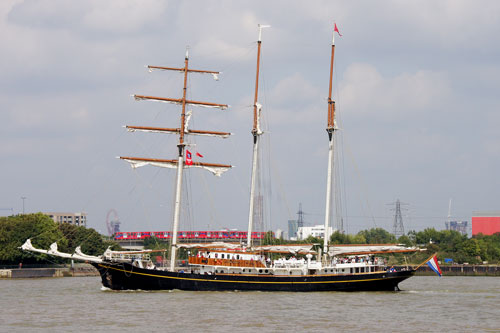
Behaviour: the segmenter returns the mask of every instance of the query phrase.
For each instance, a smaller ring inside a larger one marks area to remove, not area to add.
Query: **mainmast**
[[[172,237],[170,263],[170,271],[175,271],[175,264],[177,248],[177,236],[180,217],[181,197],[184,163],[183,163],[185,143],[184,145],[185,116],[187,85],[188,68],[189,58],[189,52],[187,48],[185,57],[184,76],[181,119],[178,148],[178,160],[177,167],[176,186],[174,206],[174,216],[172,232]]]
[[[186,115],[186,106],[190,105],[214,108],[226,109],[229,105],[187,100],[187,85],[188,73],[212,74],[216,80],[221,72],[189,69],[189,53],[186,49],[185,59],[183,68],[178,68],[155,66],[148,66],[149,70],[166,70],[183,72],[183,91],[182,98],[177,99],[171,98],[138,95],[134,95],[136,100],[150,100],[177,104],[182,106],[180,124],[180,128],[165,128],[138,126],[127,126],[128,131],[140,131],[162,133],[169,133],[178,134],[179,138],[177,146],[178,150],[178,155],[177,159],[160,159],[129,157],[119,157],[130,163],[134,168],[146,165],[151,165],[160,167],[175,168],[177,169],[172,234],[172,238],[170,262],[170,271],[174,271],[177,251],[177,239],[180,219],[181,195],[184,168],[196,167],[206,169],[219,176],[233,166],[229,165],[210,163],[193,162],[190,157],[184,158],[186,144],[185,139],[185,135],[201,135],[216,136],[226,138],[232,133],[222,132],[194,130],[188,129],[189,115]]]
[[[253,230],[254,208],[254,202],[256,179],[257,175],[258,157],[259,138],[262,134],[260,127],[260,114],[262,105],[258,103],[258,89],[259,79],[260,63],[261,43],[262,29],[270,26],[258,24],[259,31],[258,42],[257,63],[255,87],[254,102],[253,107],[254,113],[252,133],[253,139],[253,152],[252,165],[251,186],[250,193],[249,214],[248,223],[247,244],[247,248],[251,248],[251,237]]]
[[[329,144],[327,178],[326,203],[325,220],[324,229],[325,227],[323,252],[328,253],[328,244],[330,235],[329,232],[330,226],[331,204],[332,177],[334,145],[334,131],[336,130],[335,111],[335,101],[332,100],[332,93],[333,71],[334,62],[335,42],[335,31],[333,31],[330,70],[328,105],[328,113],[327,126],[326,130],[328,134]]]

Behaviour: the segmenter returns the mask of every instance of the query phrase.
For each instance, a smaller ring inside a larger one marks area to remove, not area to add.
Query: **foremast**
[[[191,113],[187,114],[186,109],[187,105],[201,106],[215,108],[226,109],[229,105],[206,102],[187,100],[187,87],[188,73],[212,74],[217,81],[220,72],[190,69],[189,66],[189,53],[186,49],[185,59],[183,68],[178,68],[155,66],[148,66],[149,70],[166,70],[183,72],[183,91],[182,98],[178,99],[161,97],[138,95],[134,95],[135,100],[150,100],[177,104],[182,106],[180,124],[180,128],[166,128],[135,126],[127,126],[128,131],[140,131],[178,134],[179,138],[177,146],[178,150],[178,158],[169,160],[131,157],[119,157],[130,163],[134,168],[149,164],[160,167],[177,168],[172,234],[172,238],[170,258],[170,271],[175,271],[175,263],[177,255],[177,238],[179,226],[181,205],[183,174],[183,169],[191,167],[200,167],[208,170],[218,176],[233,166],[229,165],[210,163],[193,162],[190,155],[185,159],[184,157],[186,149],[185,135],[205,135],[216,136],[225,138],[231,134],[226,132],[205,131],[188,129],[188,124]]]
[[[256,183],[258,162],[259,139],[263,132],[261,131],[260,124],[260,116],[262,105],[258,103],[258,89],[259,83],[260,63],[260,59],[262,39],[262,29],[268,27],[268,25],[264,25],[258,24],[259,34],[257,43],[258,47],[257,54],[257,62],[256,73],[255,88],[253,110],[253,127],[251,132],[253,137],[253,148],[252,167],[249,208],[248,226],[247,241],[247,248],[252,248],[252,240],[251,236],[253,231],[254,207],[254,200]]]
[[[328,253],[328,248],[331,213],[332,175],[333,170],[334,142],[334,131],[336,130],[335,111],[335,102],[332,98],[333,66],[334,68],[335,39],[335,31],[333,31],[332,38],[331,58],[330,67],[329,87],[328,104],[327,131],[329,143],[328,150],[327,184],[326,195],[325,221],[324,226],[325,231],[324,236],[324,244],[323,249],[324,253]]]

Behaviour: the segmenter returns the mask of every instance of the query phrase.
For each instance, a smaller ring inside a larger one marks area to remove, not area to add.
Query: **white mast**
[[[257,64],[255,88],[254,103],[254,119],[252,132],[253,138],[253,152],[252,165],[251,186],[250,193],[249,214],[248,223],[247,244],[247,248],[251,248],[251,237],[253,229],[254,207],[254,201],[256,178],[257,174],[258,156],[259,137],[263,134],[260,128],[260,116],[261,106],[258,102],[258,89],[259,77],[260,63],[261,43],[262,29],[270,26],[266,25],[262,25],[258,25],[259,30],[258,43]]]
[[[180,216],[181,199],[181,195],[183,172],[183,153],[178,158],[177,174],[176,185],[175,202],[174,209],[174,218],[172,232],[172,236],[170,266],[170,271],[175,271],[175,264],[177,248],[177,236],[179,224]],[[183,150],[183,146],[179,146],[179,151]]]
[[[185,146],[184,141],[185,123],[186,111],[185,113],[186,103],[187,81],[189,54],[188,49],[186,49],[184,72],[184,82],[183,93],[182,108],[179,140],[178,149],[179,157],[178,155],[177,173],[176,186],[174,210],[174,218],[172,232],[171,254],[170,259],[170,271],[175,271],[175,266],[177,247],[177,236],[180,218],[181,198],[182,183],[184,163],[183,159]]]
[[[331,205],[332,176],[333,163],[334,143],[334,137],[333,135],[336,128],[335,115],[335,103],[332,99],[332,92],[333,70],[334,58],[335,44],[334,37],[335,31],[333,32],[332,43],[331,61],[330,72],[329,91],[328,104],[328,113],[327,130],[329,141],[329,150],[328,159],[327,178],[326,201],[325,218],[325,222],[324,227],[325,231],[324,236],[324,242],[323,249],[324,253],[328,253],[328,244],[330,235],[329,232],[330,227]]]

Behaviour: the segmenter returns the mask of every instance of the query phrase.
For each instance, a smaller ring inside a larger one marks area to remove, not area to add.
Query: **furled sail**
[[[35,246],[34,248],[31,242],[31,239],[27,239],[24,244],[20,247],[23,250],[28,251],[41,253],[45,254],[49,254],[49,251],[35,248]]]
[[[411,252],[416,252],[421,250],[414,247],[406,247],[401,245],[393,244],[377,244],[371,245],[367,244],[365,245],[338,245],[330,246],[328,253],[330,256],[347,255],[375,254],[386,253]]]
[[[299,244],[295,245],[293,244],[291,245],[277,245],[257,246],[250,249],[245,249],[244,251],[248,250],[251,252],[270,252],[279,253],[302,254],[314,253],[312,244]],[[221,249],[229,249],[233,250],[238,249],[242,249],[242,245],[236,243],[214,242],[209,243],[200,243],[178,244],[177,247],[182,248],[198,248]]]
[[[49,250],[38,249],[33,246],[30,239],[27,239],[24,244],[20,247],[22,250],[46,254],[58,257],[76,260],[87,261],[99,263],[103,261],[101,258],[94,256],[87,255],[82,253],[79,246],[75,249],[75,253],[71,254],[58,251],[58,247],[56,243],[51,244]]]
[[[73,254],[65,253],[58,251],[58,247],[56,242],[55,242],[50,245],[50,248],[48,252],[49,254],[63,258],[70,258],[74,257],[71,255]]]
[[[121,157],[119,158],[131,163],[132,168],[136,168],[148,165],[159,167],[170,168],[177,168],[178,160],[151,159],[144,158],[126,157]],[[225,172],[229,170],[233,166],[229,165],[210,163],[193,162],[191,165],[185,164],[183,168],[200,168],[208,170],[216,176],[219,177]]]
[[[289,245],[276,245],[258,246],[253,248],[254,250],[261,251],[280,253],[302,254],[315,253],[315,251],[313,251],[313,245],[311,244],[301,244],[293,245],[287,244]]]
[[[223,249],[238,249],[242,247],[240,244],[233,243],[217,242],[212,242],[210,243],[185,243],[177,244],[178,249],[179,248],[194,248]]]
[[[162,102],[180,105],[184,104],[183,103],[183,99],[181,98],[177,99],[151,96],[137,95],[133,95],[133,97],[137,100],[149,100]],[[207,102],[194,101],[190,100],[185,100],[185,104],[188,105],[200,106],[210,108],[218,108],[222,110],[228,109],[228,105],[224,104],[220,104]]]
[[[180,128],[159,128],[155,127],[137,126],[126,126],[128,132],[133,132],[138,131],[156,133],[165,133],[180,134]],[[227,138],[233,133],[227,132],[209,131],[193,130],[185,130],[185,134],[192,135],[209,136]]]
[[[77,247],[76,247],[74,256],[77,256],[81,258],[89,261],[98,262],[102,262],[102,259],[96,256],[93,256],[85,254],[81,251],[81,247],[79,246]]]
[[[150,65],[146,67],[150,70],[148,71],[151,72],[154,70],[169,70],[173,71],[184,72],[186,68],[176,68],[160,66],[154,66]],[[192,69],[188,69],[188,72],[193,72],[203,74],[211,74],[214,80],[218,81],[219,77],[219,74],[222,74],[222,72],[215,71],[199,70]]]

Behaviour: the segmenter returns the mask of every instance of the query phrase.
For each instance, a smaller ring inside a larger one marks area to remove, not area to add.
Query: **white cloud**
[[[254,57],[254,54],[250,53],[248,48],[243,47],[227,42],[220,38],[212,36],[208,36],[207,38],[203,38],[194,46],[196,49],[197,57],[214,58],[218,61],[228,60],[231,61],[237,61],[242,62]]]
[[[384,77],[373,65],[356,63],[348,67],[342,80],[339,98],[344,108],[348,108],[351,112],[365,116],[370,115],[374,117],[387,117],[410,116],[415,113],[425,112],[427,107],[434,109],[448,99],[451,93],[450,83],[444,73],[426,70],[421,70],[414,73],[402,73],[392,77]]]
[[[168,2],[164,0],[108,0],[106,1],[94,0],[90,2],[90,10],[84,15],[83,24],[87,27],[98,31],[121,32],[125,32],[136,31],[151,22],[155,22],[165,15]]]
[[[26,97],[21,100],[16,100],[9,103],[9,105],[4,101],[5,111],[9,116],[4,120],[8,123],[8,127],[24,131],[42,129],[48,131],[56,131],[71,128],[71,131],[77,131],[89,125],[91,120],[90,114],[85,105],[89,103],[84,96],[76,96],[68,95],[56,97],[52,96],[40,96]]]
[[[100,31],[100,33],[119,32],[129,32],[138,30],[159,19],[163,16],[168,6],[168,1],[162,0],[129,0],[125,1],[115,0],[100,1],[98,0],[76,1],[52,0],[27,0],[21,2],[17,2],[9,8],[9,18],[12,23],[22,26],[42,29],[71,30],[75,31],[90,30]]]
[[[280,80],[272,87],[264,89],[261,81],[258,101],[263,105],[263,118],[268,120],[273,123],[293,123],[308,122],[324,115],[326,118],[326,111],[321,114],[321,105],[324,105],[323,110],[327,109],[327,101],[326,97],[322,95],[323,91],[314,85],[305,77],[300,73],[296,72]],[[236,109],[237,114],[242,117],[247,117],[248,113],[252,112],[253,95],[247,95],[239,101],[240,108]]]
[[[308,81],[299,73],[295,73],[290,76],[286,77],[278,82],[272,89],[269,96],[275,103],[280,104],[312,102],[322,97],[316,87]]]

